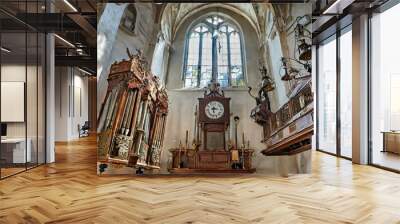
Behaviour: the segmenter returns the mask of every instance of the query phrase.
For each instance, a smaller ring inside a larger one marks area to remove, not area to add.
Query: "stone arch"
[[[203,14],[190,22],[190,23],[186,28],[185,30],[180,30],[180,25],[176,31],[177,32],[183,32],[185,35],[185,39],[183,55],[184,62],[186,62],[186,58],[189,44],[188,45],[189,36],[194,27],[195,27],[207,18],[207,17],[216,16],[222,17],[225,21],[237,30],[239,34],[240,40],[240,44],[242,64],[243,71],[242,71],[244,83],[247,83],[247,76],[248,76],[246,68],[247,67],[246,58],[246,42],[244,38],[244,35],[242,25],[238,22],[237,22],[235,18],[228,14],[223,12],[220,12],[218,7],[216,7],[215,10]],[[186,63],[183,63],[182,71],[183,77]]]
[[[188,17],[175,33],[174,41],[171,44],[171,55],[173,55],[168,63],[168,70],[165,75],[166,79],[165,81],[168,88],[177,89],[182,88],[183,84],[182,78],[183,64],[185,52],[184,49],[185,47],[184,42],[186,39],[186,35],[191,26],[203,18],[205,14],[213,14],[216,12],[216,8],[207,8],[204,9],[195,13]],[[257,61],[259,51],[258,46],[258,37],[253,26],[250,25],[249,21],[240,14],[225,8],[219,8],[218,13],[227,17],[231,17],[230,21],[235,21],[235,24],[243,35],[242,43],[244,59],[243,61],[245,78],[245,83],[254,86],[256,85],[255,80],[258,80],[258,73],[259,75],[258,64],[254,62]],[[238,18],[241,21],[237,21]],[[253,52],[250,55],[249,52]]]
[[[226,4],[216,3],[207,4],[203,3],[190,3],[192,4],[184,3],[168,3],[162,10],[162,14],[160,22],[163,29],[162,28],[163,35],[165,35],[167,40],[172,41],[175,37],[176,33],[180,26],[189,18],[193,15],[200,11],[210,8],[221,8],[229,10],[238,14],[242,16],[247,19],[250,24],[254,29],[259,36],[260,31],[256,14],[253,7],[251,3],[247,4],[227,3]]]

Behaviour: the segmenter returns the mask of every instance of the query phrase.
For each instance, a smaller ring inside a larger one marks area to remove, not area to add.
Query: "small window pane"
[[[230,35],[231,59],[231,64],[234,65],[240,65],[242,64],[241,55],[240,38],[238,33],[233,33]]]
[[[228,87],[229,85],[229,74],[228,65],[229,67],[228,58],[227,35],[224,33],[220,34],[220,35],[218,39],[217,46],[217,50],[218,70],[218,76],[217,80],[221,85],[223,87]]]
[[[212,78],[212,37],[211,33],[208,32],[203,34],[202,45],[201,72],[200,88],[201,87],[206,87],[211,80]]]
[[[185,78],[186,76],[185,83],[185,87],[197,87],[198,71],[198,67],[197,65],[193,66],[192,65],[188,65],[186,69],[186,71]]]
[[[204,35],[203,33],[202,53],[201,64],[204,65],[208,66],[212,66],[212,37],[211,33],[205,33]]]
[[[218,65],[228,65],[228,59],[227,36],[226,34],[221,34],[218,39],[217,44],[217,51],[218,61]]]
[[[201,66],[201,74],[200,87],[202,88],[207,86],[210,82],[212,78],[212,66]]]
[[[229,78],[228,67],[227,65],[223,66],[218,66],[218,80],[216,80],[220,83],[221,87],[228,87],[229,85],[229,80],[228,82]]]
[[[243,72],[241,47],[239,34],[236,32],[234,32],[230,34],[230,41],[231,71],[231,81],[232,79],[231,85],[234,86],[243,86],[244,84],[244,79]]]
[[[196,65],[198,64],[199,56],[199,35],[195,33],[192,33],[192,34],[189,41],[188,59],[187,65]]]
[[[227,30],[227,26],[222,26],[219,30],[219,31],[224,32],[228,31]]]
[[[197,33],[192,33],[190,36],[188,47],[189,47],[188,52],[187,63],[185,77],[185,87],[197,87],[198,72],[199,54],[199,44],[200,38],[199,40],[200,35]]]
[[[234,86],[244,86],[244,80],[243,75],[242,66],[233,65],[232,67],[231,65],[231,81],[232,79],[231,85]]]

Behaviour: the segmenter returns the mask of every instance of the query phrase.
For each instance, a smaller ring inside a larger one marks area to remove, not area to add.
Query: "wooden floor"
[[[259,174],[223,177],[159,177],[137,177],[133,176],[101,177],[96,176],[96,144],[94,138],[86,138],[85,140],[57,146],[57,163],[40,167],[0,181],[0,223],[130,223],[215,223],[219,224],[234,223],[370,223],[377,224],[400,223],[400,175],[372,167],[353,165],[348,161],[317,152],[313,153],[313,173],[308,175],[294,175],[287,178]]]
[[[14,168],[15,167],[9,168],[10,167],[4,168],[5,167],[1,168],[1,176],[2,178],[10,176],[14,174],[22,172],[26,170],[26,168],[25,167],[21,168],[20,167]]]
[[[375,150],[373,156],[373,160],[374,164],[375,164],[393,169],[398,170],[400,170],[400,155],[398,154],[393,153],[389,152],[382,152],[378,150]]]

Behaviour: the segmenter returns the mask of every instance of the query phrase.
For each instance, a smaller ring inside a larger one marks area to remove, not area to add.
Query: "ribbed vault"
[[[256,32],[260,41],[265,36],[266,28],[266,15],[268,11],[274,10],[271,4],[240,3],[224,3],[226,4],[218,3],[209,4],[201,3],[168,3],[163,9],[161,19],[161,30],[165,40],[171,42],[173,41],[177,31],[182,23],[192,15],[200,11],[210,8],[221,8],[225,9],[230,10],[244,17],[249,22]]]

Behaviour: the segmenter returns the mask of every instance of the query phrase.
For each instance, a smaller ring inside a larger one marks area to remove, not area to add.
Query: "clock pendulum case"
[[[230,98],[224,96],[224,93],[219,91],[210,91],[209,93],[205,93],[203,98],[199,98],[199,122],[202,128],[203,132],[203,150],[210,151],[226,151],[227,149],[225,136],[225,132],[229,126],[230,116],[230,110],[229,106],[230,102]]]

